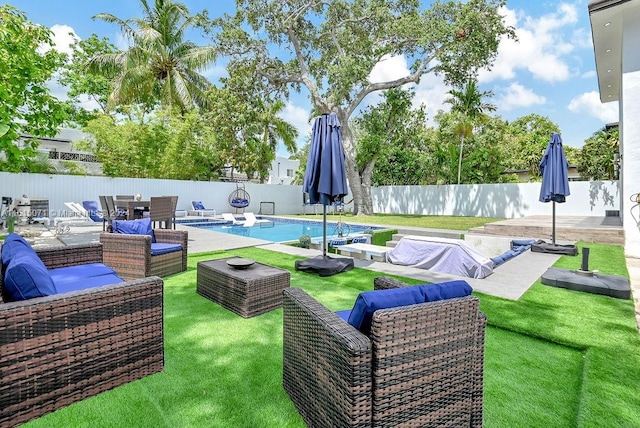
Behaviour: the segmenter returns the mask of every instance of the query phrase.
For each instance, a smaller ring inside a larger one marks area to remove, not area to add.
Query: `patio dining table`
[[[134,210],[139,209],[148,210],[150,206],[150,200],[127,200],[115,199],[114,202],[116,208],[126,209],[127,213],[127,219],[131,220],[135,218],[134,215]]]

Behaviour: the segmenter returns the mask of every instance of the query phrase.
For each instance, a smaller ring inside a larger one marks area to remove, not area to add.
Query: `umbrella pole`
[[[327,244],[326,240],[327,236],[326,231],[326,221],[327,223],[326,216],[326,209],[327,209],[325,204],[323,204],[323,255],[323,259],[327,258],[326,257]]]
[[[555,245],[556,241],[556,205],[555,207],[556,202],[554,200],[552,203],[552,244]]]

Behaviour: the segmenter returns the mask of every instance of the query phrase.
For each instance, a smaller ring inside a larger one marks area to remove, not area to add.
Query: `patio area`
[[[373,278],[387,273],[402,276],[415,283],[451,279],[427,271],[371,261],[355,260],[358,269],[331,277],[323,278],[292,270],[294,260],[319,254],[318,250],[309,250],[189,227],[189,258],[188,271],[165,278],[165,371],[117,388],[30,422],[26,426],[67,426],[98,418],[104,426],[152,424],[164,426],[304,426],[282,387],[282,309],[277,309],[249,319],[242,318],[195,293],[197,262],[233,255],[250,258],[291,271],[291,286],[302,288],[334,311],[350,307],[359,291],[371,290]],[[539,283],[536,269],[544,270],[560,256],[528,252],[506,263],[485,280],[468,280],[480,295],[481,309],[488,317],[485,380],[485,426],[529,426],[540,423],[551,426],[605,426],[614,420],[632,424],[637,418],[637,408],[632,406],[638,381],[627,373],[638,371],[640,356],[635,344],[640,340],[629,319],[629,302],[544,286]],[[82,226],[58,236],[48,235],[44,226],[33,225],[25,229],[39,234],[36,245],[72,244],[97,240],[102,227]],[[640,265],[635,268],[627,262],[633,283],[640,277]],[[601,399],[602,395],[618,397],[616,403]],[[608,365],[604,361],[615,361],[615,368]]]

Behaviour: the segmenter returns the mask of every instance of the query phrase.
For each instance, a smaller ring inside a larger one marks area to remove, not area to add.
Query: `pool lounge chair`
[[[221,215],[224,220],[233,224],[234,225],[246,225],[246,222],[241,220],[236,219],[234,215],[231,213],[222,213]]]
[[[187,211],[188,215],[201,216],[212,215],[216,215],[216,210],[214,209],[209,209],[205,208],[202,202],[203,201],[193,200],[191,201],[192,207],[192,209]]]
[[[258,219],[253,212],[246,212],[243,214],[245,218],[245,224],[248,222],[252,222],[253,224],[258,223],[269,223],[272,221],[265,219],[261,219],[263,218]]]
[[[57,225],[63,224],[68,226],[73,225],[94,225],[95,223],[90,217],[88,212],[80,203],[72,202],[65,202],[64,205],[70,210],[71,215],[62,217],[58,217],[54,218],[54,226],[59,226]]]

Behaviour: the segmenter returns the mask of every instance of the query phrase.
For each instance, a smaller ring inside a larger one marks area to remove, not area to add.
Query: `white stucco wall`
[[[552,215],[552,204],[539,202],[540,183],[510,183],[504,184],[425,186],[387,186],[371,189],[375,212],[388,213],[400,213],[424,215],[444,215],[516,218],[533,215]],[[618,181],[606,182],[570,182],[570,195],[565,203],[556,204],[556,216],[604,216],[607,210],[618,210],[620,205],[618,185]]]
[[[625,235],[625,252],[628,257],[640,257],[640,205],[630,200],[631,195],[640,193],[640,53],[638,49],[638,42],[640,38],[640,10],[637,8],[624,15],[623,38],[622,75],[620,102],[620,130],[622,165],[621,174],[621,213]]]
[[[190,200],[201,200],[207,208],[215,209],[218,213],[235,211],[228,203],[229,195],[236,190],[236,183],[124,178],[117,178],[35,174],[16,174],[0,172],[0,196],[20,197],[24,194],[32,198],[48,198],[52,217],[57,216],[66,209],[63,202],[90,200],[99,200],[99,195],[135,194],[140,193],[145,199],[151,196],[179,195],[178,209],[190,209]],[[428,186],[388,186],[372,189],[374,212],[381,213],[480,216],[514,218],[532,215],[552,215],[552,204],[538,202],[540,183],[511,183],[506,184]],[[618,210],[620,205],[618,181],[610,182],[570,182],[571,194],[563,204],[556,204],[557,216],[604,216],[607,210]],[[261,202],[275,202],[275,214],[297,214],[303,212],[302,186],[245,183],[245,187],[252,201],[246,211],[260,212]],[[353,199],[349,194],[344,200]]]

